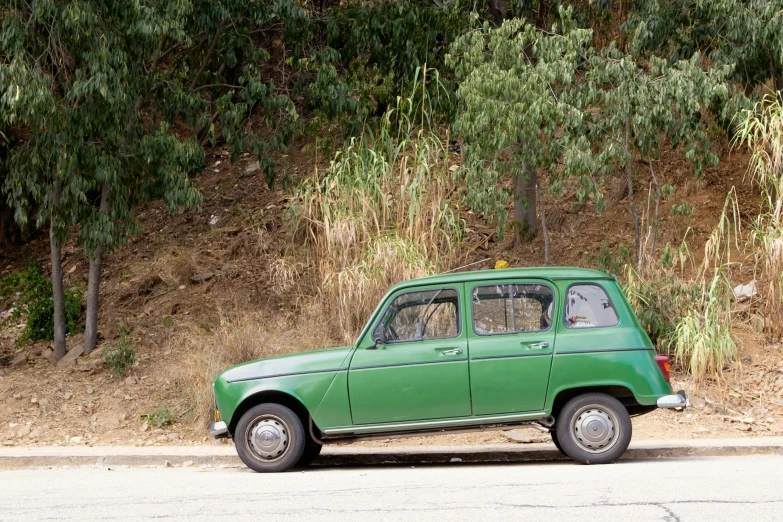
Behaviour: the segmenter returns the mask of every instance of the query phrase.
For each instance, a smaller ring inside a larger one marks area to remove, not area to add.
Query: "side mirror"
[[[377,349],[377,345],[382,344],[387,344],[387,339],[385,333],[385,329],[382,323],[380,323],[373,332],[372,339],[374,343],[373,345],[366,349]]]

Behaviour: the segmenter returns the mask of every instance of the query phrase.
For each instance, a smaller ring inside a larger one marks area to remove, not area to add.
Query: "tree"
[[[783,90],[783,2],[778,0],[652,0],[637,3],[624,27],[631,34],[634,48],[667,57],[672,61],[688,57],[700,50],[718,66],[734,65],[731,80],[740,81],[749,90],[771,78],[775,91]]]
[[[16,211],[16,220],[25,223],[28,209],[35,208],[36,223],[50,222],[56,358],[65,355],[61,248],[71,229],[81,222],[80,237],[91,259],[86,331],[86,352],[94,347],[101,257],[103,250],[123,240],[125,232],[133,230],[130,211],[133,205],[157,195],[162,187],[171,206],[195,206],[199,196],[187,180],[186,173],[203,162],[203,154],[195,143],[177,139],[164,123],[144,121],[139,110],[150,92],[150,82],[156,73],[156,57],[164,34],[180,32],[178,19],[186,2],[154,2],[147,5],[128,3],[109,5],[95,1],[67,2],[51,0],[34,3],[12,2],[2,25],[2,62],[0,66],[0,86],[3,123],[24,137],[12,149],[7,162],[8,173],[3,187]],[[101,194],[98,209],[93,208],[92,195]]]
[[[540,167],[556,173],[558,163],[565,163],[562,175],[579,175],[586,189],[582,194],[595,193],[593,180],[586,173],[592,165],[586,127],[583,121],[583,103],[575,79],[581,68],[592,37],[591,31],[566,25],[562,34],[545,33],[523,19],[507,20],[499,29],[492,29],[488,24],[457,39],[448,58],[461,82],[457,94],[464,107],[454,124],[455,131],[463,136],[465,142],[467,202],[503,227],[507,218],[505,207],[509,197],[497,188],[502,177],[509,176],[514,184],[515,243],[519,244],[523,227],[534,234],[536,230],[536,202],[537,172]]]
[[[514,179],[515,214],[522,198],[527,199],[530,219],[535,220],[535,199],[519,192],[520,180],[535,191],[538,169],[549,171],[550,190],[561,194],[565,179],[577,180],[576,198],[582,202],[592,195],[600,212],[604,208],[600,189],[607,174],[625,173],[631,212],[634,218],[637,260],[640,256],[639,218],[633,196],[634,161],[637,156],[649,163],[666,138],[676,147],[682,143],[686,158],[695,165],[697,175],[706,162],[717,162],[717,156],[710,151],[707,131],[700,110],[728,92],[723,80],[731,68],[709,69],[701,68],[699,55],[670,64],[662,59],[640,60],[619,51],[613,44],[600,51],[591,46],[592,31],[575,27],[570,9],[561,9],[561,23],[547,33],[522,20],[507,20],[498,30],[485,26],[456,40],[448,60],[462,80],[458,93],[464,109],[453,125],[465,140],[467,203],[487,216],[497,218],[502,229],[508,196],[498,188],[501,178],[508,175]],[[656,187],[661,188],[651,168]]]

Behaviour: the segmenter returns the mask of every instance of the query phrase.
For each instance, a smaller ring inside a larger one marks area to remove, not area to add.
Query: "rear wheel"
[[[240,459],[250,468],[257,472],[279,472],[288,470],[299,462],[304,452],[306,437],[301,421],[295,413],[287,407],[274,403],[265,403],[252,408],[241,417],[234,435],[235,445]]]
[[[550,432],[551,437],[554,444],[561,454],[566,455],[559,441],[556,430],[552,429]]]
[[[612,462],[623,454],[629,445],[632,434],[632,425],[630,417],[624,406],[616,398],[600,393],[589,393],[572,398],[562,409],[558,417],[556,437],[564,453],[574,460],[584,464],[603,464]]]

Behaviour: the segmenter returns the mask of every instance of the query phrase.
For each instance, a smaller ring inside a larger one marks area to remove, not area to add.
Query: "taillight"
[[[660,355],[656,355],[655,360],[664,378],[668,382],[670,382],[670,362],[667,356]]]

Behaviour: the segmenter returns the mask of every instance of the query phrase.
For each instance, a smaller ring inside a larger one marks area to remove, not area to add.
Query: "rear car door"
[[[387,307],[372,331],[384,328],[387,342],[373,347],[356,349],[350,364],[348,382],[352,419],[355,425],[376,424],[469,416],[471,412],[467,344],[460,293],[463,284],[444,286],[432,286],[401,290],[389,298]]]
[[[533,279],[515,279],[506,281],[470,283],[466,285],[466,294],[470,300],[470,313],[468,319],[468,339],[470,355],[469,361],[473,415],[483,415],[535,411],[543,410],[545,402],[555,340],[555,329],[553,323],[557,303],[555,287],[549,282]]]

